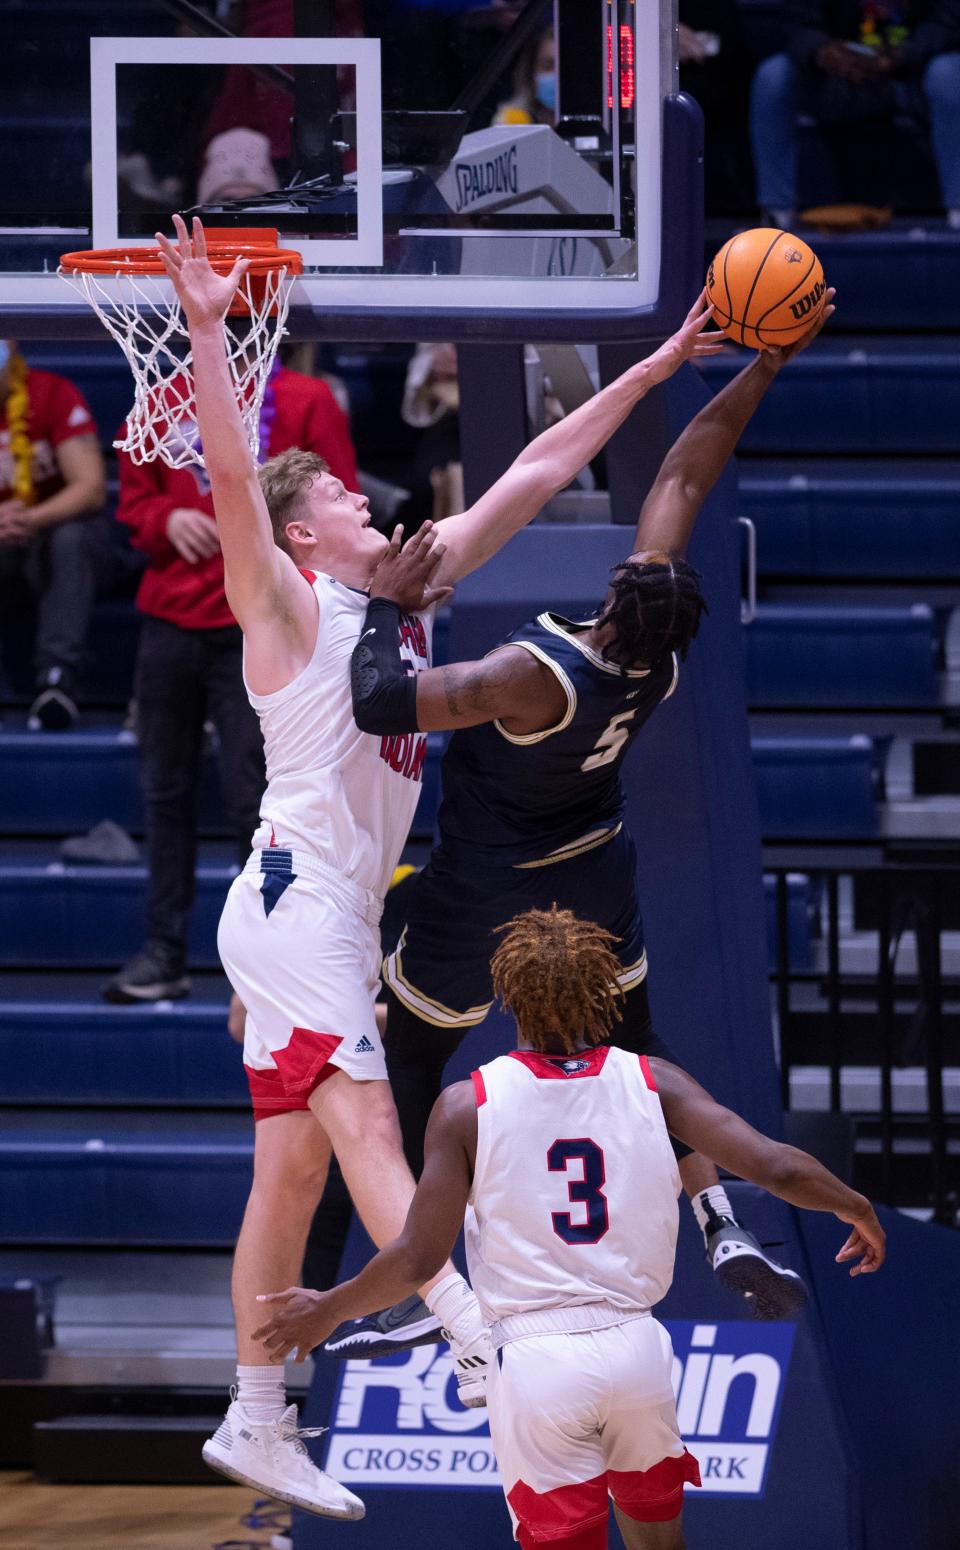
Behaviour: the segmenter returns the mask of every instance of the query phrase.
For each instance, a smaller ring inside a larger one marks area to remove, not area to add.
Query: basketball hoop
[[[168,279],[158,247],[121,247],[70,253],[62,256],[58,273],[84,297],[124,353],[135,379],[135,398],[126,423],[126,435],[113,444],[138,464],[160,458],[172,468],[204,463],[198,435],[189,333],[176,292]],[[248,258],[250,267],[241,280],[228,313],[231,325],[225,328],[226,353],[236,397],[253,457],[258,458],[261,406],[287,316],[292,278],[303,271],[300,253],[277,247],[277,230],[219,229],[207,232],[207,257],[219,275],[229,274],[237,257]]]

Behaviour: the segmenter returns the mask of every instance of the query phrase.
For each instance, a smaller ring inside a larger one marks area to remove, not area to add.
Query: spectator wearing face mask
[[[510,125],[539,124],[554,125],[556,120],[556,66],[554,34],[552,29],[548,29],[529,42],[519,55],[514,68],[512,96],[499,106],[492,123]]]
[[[12,340],[0,340],[0,612],[5,612],[26,589],[36,599],[38,616],[34,649],[37,690],[29,720],[30,730],[65,730],[77,722],[76,683],[82,668],[94,601],[99,588],[108,585],[115,565],[107,524],[100,513],[106,497],[104,469],[93,417],[80,391],[65,377],[29,367]]]

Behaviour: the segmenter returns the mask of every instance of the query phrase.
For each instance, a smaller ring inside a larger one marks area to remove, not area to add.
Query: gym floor
[[[272,1537],[289,1529],[289,1511],[280,1504],[256,1498],[248,1489],[237,1486],[190,1487],[62,1485],[42,1485],[27,1472],[0,1471],[0,1540],[5,1550],[103,1550],[112,1545],[118,1550],[270,1550]]]

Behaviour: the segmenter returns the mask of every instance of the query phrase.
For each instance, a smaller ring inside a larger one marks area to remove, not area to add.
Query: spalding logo
[[[794,317],[799,321],[807,316],[819,303],[825,291],[825,283],[821,278],[812,290],[790,304],[790,309]]]

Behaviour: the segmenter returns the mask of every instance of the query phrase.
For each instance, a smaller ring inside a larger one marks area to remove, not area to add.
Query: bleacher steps
[[[917,708],[939,704],[941,695],[938,667],[937,617],[932,609],[921,603],[881,606],[762,603],[745,631],[747,698],[752,708],[896,707]]]
[[[158,1109],[172,1107],[247,1108],[249,1099],[240,1049],[227,1032],[227,997],[220,1001],[202,1004],[191,999],[138,1006],[111,1006],[98,999],[0,1000],[0,1069],[4,1071],[3,1100],[6,1104],[29,1105],[147,1107]]]
[[[960,574],[960,525],[955,518],[960,504],[960,464],[953,459],[876,458],[816,460],[808,458],[755,458],[739,461],[740,512],[754,521],[757,529],[757,563],[759,577],[808,578],[817,583],[845,581],[861,585],[865,579],[886,580],[901,587],[910,582],[928,585],[940,578],[954,583]]]
[[[957,425],[960,421],[960,359],[955,340],[941,335],[917,338],[838,335],[828,332],[801,354],[775,382],[742,435],[739,451],[761,455],[852,454],[883,456],[899,453],[928,456],[933,453],[957,457]],[[714,393],[731,380],[749,359],[748,352],[736,349],[700,363],[707,384]]]
[[[960,796],[940,795],[897,800],[883,804],[880,811],[881,834],[887,839],[925,839],[938,842],[953,841],[960,843]]]
[[[34,1469],[39,1480],[67,1484],[98,1483],[180,1485],[222,1484],[222,1477],[207,1468],[200,1455],[203,1444],[221,1422],[223,1412],[204,1415],[135,1416],[125,1415],[69,1415],[34,1424]]]
[[[160,1115],[130,1110],[10,1109],[0,1110],[0,1243],[12,1244],[233,1247],[250,1186],[254,1127],[249,1113],[168,1111]]]
[[[881,1071],[878,1065],[845,1065],[841,1069],[841,1110],[853,1114],[879,1114],[881,1106]],[[830,1073],[828,1067],[821,1065],[793,1065],[790,1074],[790,1109],[809,1111],[828,1111],[830,1107]],[[893,1110],[896,1115],[925,1115],[928,1111],[926,1074],[921,1066],[895,1068],[892,1073]],[[960,1116],[960,1066],[947,1066],[943,1072],[945,1112]]]
[[[884,230],[852,234],[824,233],[801,223],[795,232],[817,250],[828,284],[837,289],[835,329],[886,332],[960,329],[960,296],[955,279],[960,268],[960,233],[949,229],[944,220],[899,218]],[[745,229],[749,221],[733,227],[729,221],[712,220],[707,222],[706,249],[709,259],[736,229]],[[768,3],[766,7],[780,26],[781,7]],[[749,0],[749,16],[756,11],[756,0]]]
[[[71,866],[46,856],[55,854],[4,847],[0,859],[0,967],[87,967],[116,968],[140,948],[144,941],[147,874],[145,865],[114,867]],[[196,899],[189,932],[189,960],[194,967],[217,968],[216,931],[223,902],[237,867],[226,860],[202,859],[197,869]]]

